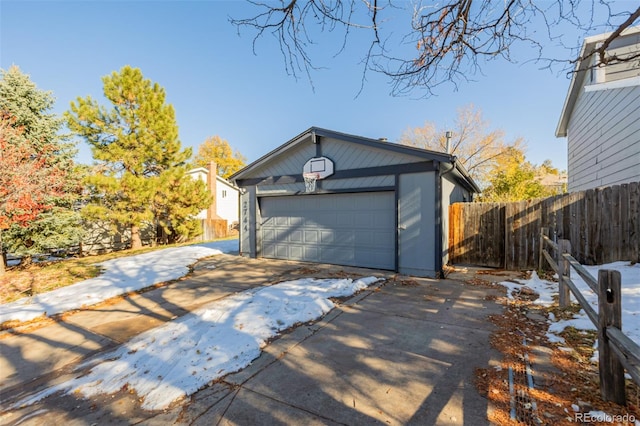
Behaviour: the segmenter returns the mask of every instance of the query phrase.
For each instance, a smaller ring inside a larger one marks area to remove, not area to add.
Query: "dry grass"
[[[0,279],[0,303],[8,303],[22,298],[49,291],[97,276],[102,270],[94,264],[106,260],[105,256],[74,258],[62,261],[35,263],[25,267],[18,266],[10,268]]]

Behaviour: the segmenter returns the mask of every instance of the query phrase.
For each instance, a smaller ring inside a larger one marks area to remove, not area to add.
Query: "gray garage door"
[[[353,194],[334,194],[307,196],[264,197],[260,199],[261,220],[262,257],[387,269],[395,269],[395,196],[393,192],[373,192]]]

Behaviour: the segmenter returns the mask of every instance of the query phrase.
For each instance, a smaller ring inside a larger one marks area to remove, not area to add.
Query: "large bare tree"
[[[456,156],[458,160],[467,170],[472,178],[483,188],[489,184],[491,172],[505,155],[509,155],[514,149],[521,153],[525,148],[523,139],[517,139],[511,142],[505,141],[503,131],[499,129],[490,129],[489,122],[483,119],[481,110],[473,105],[468,105],[458,110],[455,122],[451,128],[438,128],[436,124],[428,121],[420,127],[406,129],[400,137],[399,143],[420,148],[449,153]]]
[[[481,70],[484,61],[500,58],[513,62],[520,60],[541,60],[547,66],[557,62],[565,63],[564,69],[570,69],[576,61],[595,55],[597,59],[594,65],[633,60],[640,57],[637,52],[621,56],[607,56],[609,44],[640,19],[640,7],[637,1],[603,0],[562,0],[550,1],[528,0],[411,0],[298,0],[262,1],[247,0],[255,6],[256,12],[251,17],[231,19],[239,29],[248,27],[255,30],[254,44],[265,35],[274,35],[279,43],[287,71],[296,76],[301,72],[310,77],[310,70],[316,68],[311,53],[313,45],[321,42],[323,32],[343,31],[343,44],[336,49],[340,52],[348,41],[349,34],[355,31],[369,31],[368,43],[362,50],[365,73],[370,70],[383,73],[391,79],[394,94],[415,93],[416,88],[429,96],[438,85],[449,82],[456,86]],[[581,40],[586,34],[608,32],[612,33],[596,50],[580,54]],[[564,58],[545,57],[547,45],[563,45],[570,50]],[[398,27],[390,24],[391,19],[402,15],[407,15],[406,27],[402,34],[393,34]],[[576,30],[577,37],[567,42],[565,34],[568,27]],[[526,58],[517,58],[525,47],[531,49]]]

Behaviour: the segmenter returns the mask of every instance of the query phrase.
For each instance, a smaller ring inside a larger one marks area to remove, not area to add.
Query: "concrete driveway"
[[[66,316],[64,320],[24,332],[6,333],[0,337],[0,399],[3,411],[0,417],[1,424],[45,425],[140,424],[156,425],[267,424],[462,424],[477,425],[488,424],[487,414],[491,408],[474,387],[474,369],[498,362],[499,356],[488,344],[493,327],[487,320],[488,315],[500,313],[503,308],[493,300],[499,291],[469,285],[457,280],[433,280],[399,276],[385,271],[269,260],[221,255],[198,263],[190,276],[161,287],[89,310]],[[70,378],[73,367],[94,354],[111,348],[139,333],[215,300],[249,288],[302,277],[353,276],[358,275],[382,275],[388,280],[345,301],[319,321],[294,328],[269,344],[251,366],[227,376],[159,413],[141,410],[137,396],[124,389],[113,395],[104,395],[87,400],[65,395],[53,395],[35,404],[21,408],[10,408],[12,404],[40,389]]]

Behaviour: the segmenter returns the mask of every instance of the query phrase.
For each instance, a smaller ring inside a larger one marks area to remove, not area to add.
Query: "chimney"
[[[213,200],[207,211],[207,220],[217,219],[221,219],[217,214],[217,166],[215,162],[211,161],[208,165],[207,186],[213,198]]]

